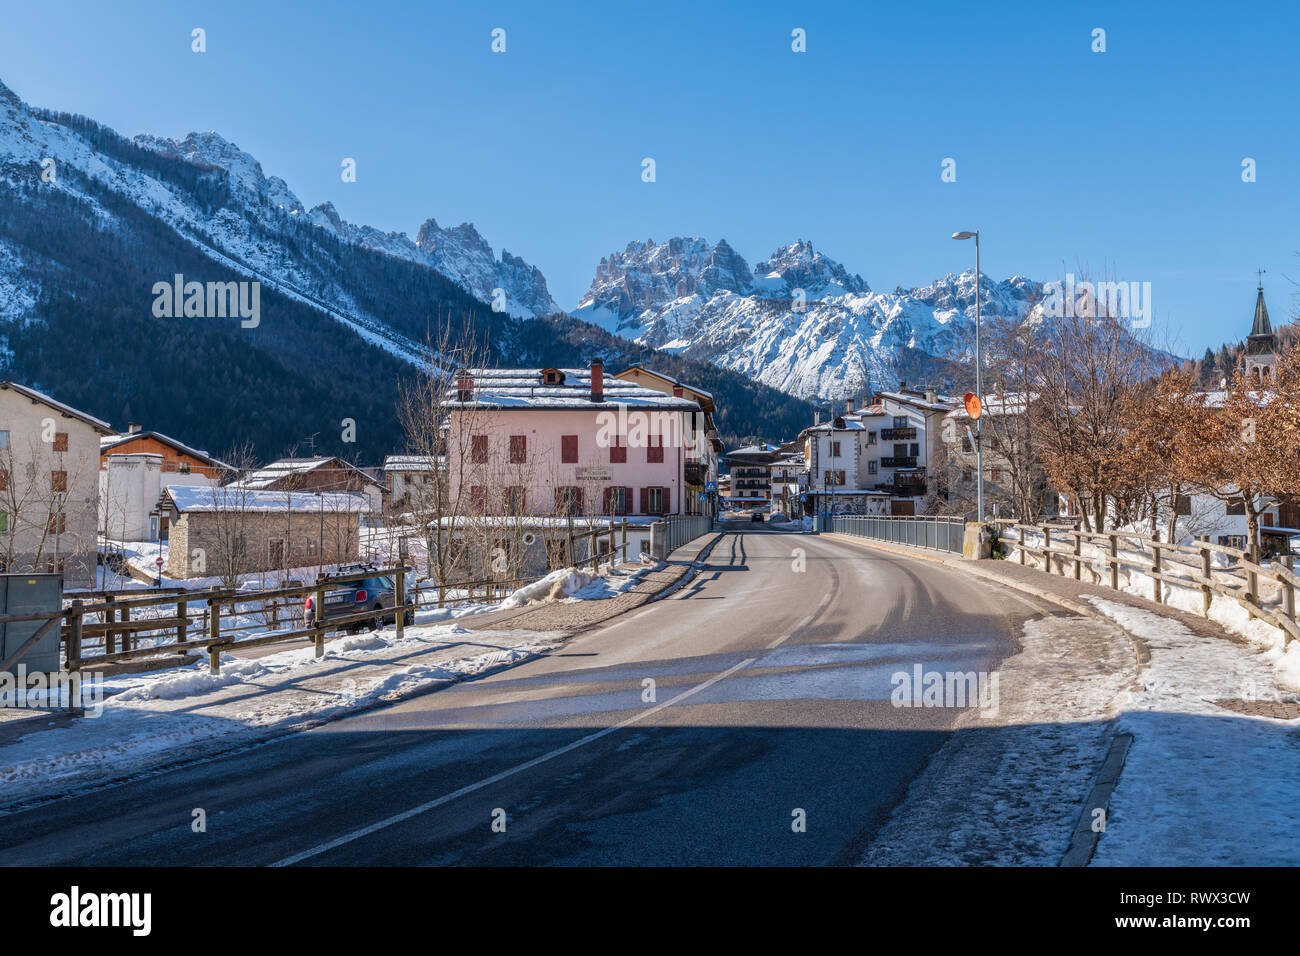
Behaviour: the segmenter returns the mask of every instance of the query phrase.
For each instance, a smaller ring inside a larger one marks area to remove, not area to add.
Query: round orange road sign
[[[971,392],[964,394],[964,404],[969,416],[973,419],[979,419],[982,413],[982,405],[978,396]]]

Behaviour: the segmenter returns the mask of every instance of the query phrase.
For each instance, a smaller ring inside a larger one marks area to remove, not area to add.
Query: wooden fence
[[[1121,569],[1131,569],[1152,579],[1152,600],[1165,604],[1164,585],[1202,592],[1202,614],[1208,618],[1215,593],[1234,601],[1255,618],[1284,631],[1284,644],[1300,636],[1300,626],[1296,623],[1295,593],[1300,584],[1291,555],[1265,566],[1254,552],[1211,543],[1207,538],[1198,539],[1194,545],[1173,544],[1127,532],[1088,532],[1072,526],[1043,524],[1027,525],[1004,519],[995,521],[1003,546],[1017,548],[1019,564],[1032,563],[1046,572],[1070,573],[1079,581],[1085,568],[1096,578],[1092,583],[1104,583],[1119,590]],[[1281,599],[1276,607],[1261,605],[1261,582],[1277,585]],[[1041,537],[1041,545],[1030,542],[1028,533]],[[1215,555],[1224,556],[1216,567]],[[1083,552],[1086,544],[1094,553]]]
[[[11,620],[47,620],[48,624],[12,656],[13,662],[61,620],[66,668],[77,671],[89,665],[125,662],[206,651],[212,671],[219,671],[221,651],[313,638],[317,657],[324,655],[324,635],[392,614],[399,639],[405,628],[405,612],[499,599],[540,576],[417,584],[408,590],[406,577],[409,567],[397,566],[322,576],[314,584],[249,591],[218,588],[80,592],[61,615],[7,618]],[[324,607],[324,593],[366,578],[392,576],[395,585],[394,606],[311,622],[304,615],[305,598],[311,595],[315,608]],[[616,538],[615,524],[574,537],[591,538],[587,556],[574,566],[599,571],[600,565],[627,559],[627,523],[622,526],[621,544]],[[229,618],[258,617],[255,623],[235,623]]]

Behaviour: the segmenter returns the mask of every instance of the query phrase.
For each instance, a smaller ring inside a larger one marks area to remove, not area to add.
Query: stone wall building
[[[241,574],[343,563],[358,560],[360,547],[360,519],[370,508],[363,494],[254,491],[238,487],[188,487],[171,485],[163,493],[162,506],[169,516],[171,527],[166,568],[167,577],[179,579],[210,576],[233,578]]]

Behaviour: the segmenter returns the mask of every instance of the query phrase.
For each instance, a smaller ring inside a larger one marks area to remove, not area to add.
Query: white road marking
[[[618,723],[533,759],[413,808],[271,864],[275,867],[289,866],[336,848],[436,808],[461,797],[582,747],[614,732],[641,721],[719,682],[755,662],[758,658],[748,658],[707,680],[661,704],[636,714]]]

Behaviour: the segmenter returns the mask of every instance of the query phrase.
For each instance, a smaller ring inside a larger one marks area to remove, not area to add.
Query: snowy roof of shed
[[[168,485],[164,494],[181,513],[226,511],[291,512],[365,513],[369,511],[369,504],[364,495],[357,493],[336,492],[326,493],[267,491],[232,485],[216,487],[202,486]]]

